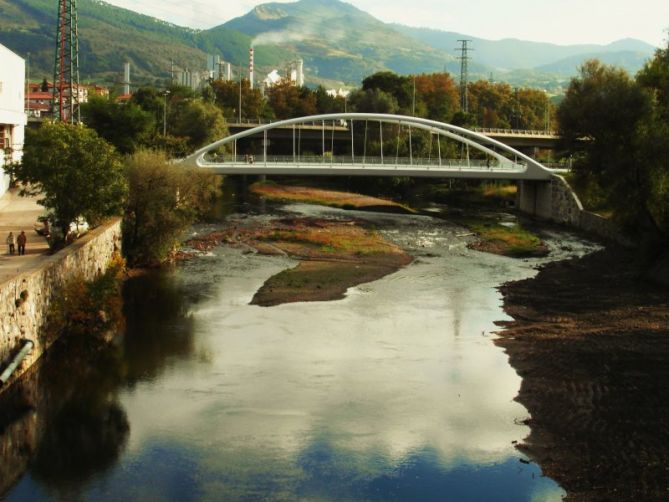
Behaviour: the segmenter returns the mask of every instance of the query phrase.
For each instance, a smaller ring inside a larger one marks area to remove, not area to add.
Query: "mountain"
[[[122,72],[123,62],[130,61],[132,65],[133,78],[153,81],[169,75],[171,61],[184,66],[194,61],[206,61],[206,55],[198,46],[198,31],[183,28],[101,2],[89,0],[78,0],[78,23],[80,47],[80,72],[83,80],[91,78],[113,82]],[[52,79],[56,32],[57,4],[54,0],[0,0],[0,42],[24,57],[30,52],[31,77],[35,79],[45,77]]]
[[[642,41],[631,39],[624,39],[606,45],[586,44],[564,46],[555,44],[508,39],[494,41],[473,37],[459,33],[423,28],[417,28],[394,24],[393,27],[398,31],[423,42],[434,49],[453,52],[458,45],[458,40],[465,39],[472,40],[471,46],[474,50],[471,57],[479,63],[498,71],[537,69],[537,70],[554,72],[571,76],[582,62],[590,58],[596,58],[611,64],[619,64],[632,73],[636,72],[648,58],[652,56],[656,48]]]
[[[656,48],[637,40],[625,39],[606,45],[578,45],[566,46],[509,39],[494,41],[471,37],[459,33],[386,24],[350,4],[337,0],[302,0],[292,3],[270,3],[259,5],[245,15],[208,30],[195,30],[178,26],[97,0],[78,0],[81,81],[120,82],[123,62],[131,61],[133,82],[161,85],[169,78],[171,65],[184,69],[199,70],[205,67],[207,54],[219,54],[225,60],[245,67],[248,63],[248,47],[255,46],[255,62],[259,74],[283,68],[294,59],[303,58],[307,84],[323,83],[329,86],[358,85],[363,78],[377,71],[388,70],[406,74],[447,70],[456,76],[460,72],[456,49],[458,39],[471,39],[473,50],[469,67],[472,78],[494,78],[519,85],[559,88],[585,58],[594,57],[636,71]],[[0,0],[0,42],[24,57],[30,54],[31,79],[52,78],[57,4],[56,0]]]
[[[563,59],[535,68],[535,70],[566,75],[574,75],[577,71],[578,67],[587,59],[597,59],[606,64],[618,66],[624,68],[631,74],[636,74],[643,66],[650,56],[647,53],[635,51],[618,51],[616,52],[600,52],[581,54]]]
[[[251,37],[257,54],[262,54],[267,48],[279,46],[291,58],[302,58],[305,63],[305,70],[314,77],[356,83],[372,73],[387,69],[400,73],[442,71],[445,67],[454,63],[454,55],[437,50],[398,31],[351,5],[337,0],[301,0],[294,3],[270,3],[257,6],[245,15],[225,23],[222,27],[246,34]]]

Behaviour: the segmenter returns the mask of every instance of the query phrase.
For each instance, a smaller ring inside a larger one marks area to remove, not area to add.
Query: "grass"
[[[496,224],[477,224],[469,227],[479,235],[483,242],[482,250],[487,250],[512,257],[542,256],[547,253],[547,249],[539,237],[517,225],[510,227],[503,226]]]
[[[287,218],[272,221],[270,225],[251,225],[247,227],[235,227],[222,232],[215,232],[207,236],[189,241],[189,245],[197,249],[204,250],[223,242],[252,247],[262,254],[284,254],[300,260],[300,264],[295,268],[281,272],[267,281],[254,297],[252,304],[268,306],[301,301],[323,301],[342,298],[349,287],[378,279],[410,263],[412,259],[401,248],[385,240],[377,230],[362,228],[357,220],[330,220],[314,218]]]
[[[251,191],[268,199],[284,202],[297,202],[321,205],[351,210],[357,209],[362,210],[373,208],[377,210],[387,210],[395,212],[416,213],[409,207],[389,200],[353,193],[298,186],[284,186],[271,182],[264,182],[252,184]]]
[[[426,189],[425,198],[438,202],[456,206],[468,207],[473,206],[479,206],[496,207],[512,205],[515,201],[517,190],[517,185],[510,183],[490,183],[473,185],[460,183],[450,184],[442,184],[430,184]]]

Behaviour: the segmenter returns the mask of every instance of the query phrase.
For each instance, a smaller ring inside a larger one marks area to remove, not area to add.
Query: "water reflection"
[[[117,464],[128,438],[129,424],[124,411],[118,402],[116,390],[120,381],[118,354],[112,350],[101,349],[97,343],[74,338],[55,346],[45,357],[43,362],[32,370],[0,400],[0,408],[6,410],[15,409],[17,400],[23,403],[26,412],[13,418],[0,437],[3,446],[3,464],[18,461],[48,493],[65,498],[79,494],[90,477],[102,473]],[[6,491],[22,472],[6,478],[7,484],[1,488]],[[17,498],[23,498],[19,489]],[[11,453],[22,458],[12,458]]]
[[[36,384],[41,401],[35,405],[37,435],[28,473],[9,495],[9,500],[50,498],[54,493],[92,499],[169,500],[234,499],[509,500],[558,500],[563,492],[534,465],[522,464],[511,442],[523,439],[530,431],[519,423],[527,411],[513,400],[521,383],[502,352],[489,340],[494,321],[504,318],[495,286],[503,281],[532,274],[529,264],[472,252],[457,244],[457,229],[424,218],[384,217],[387,231],[422,257],[412,265],[379,281],[352,289],[343,301],[294,304],[265,308],[248,305],[253,295],[268,277],[293,264],[289,259],[245,254],[223,247],[173,273],[136,278],[127,287],[127,330],[114,349],[72,360],[67,349],[67,366],[45,364]]]
[[[125,383],[132,387],[139,381],[156,379],[174,360],[188,358],[194,350],[193,329],[193,320],[189,313],[189,305],[198,301],[204,293],[202,287],[192,288],[181,288],[173,275],[160,272],[155,272],[148,275],[129,280],[124,287],[124,301],[127,326],[126,334],[122,338],[121,350],[123,355],[123,367]]]

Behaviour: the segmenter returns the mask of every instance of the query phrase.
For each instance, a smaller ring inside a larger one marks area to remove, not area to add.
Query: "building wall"
[[[48,340],[42,334],[51,301],[54,295],[65,282],[73,277],[82,276],[87,280],[93,279],[97,274],[105,271],[114,252],[121,249],[121,220],[117,219],[91,231],[86,235],[52,256],[46,257],[39,268],[18,275],[0,285],[0,363],[3,369],[24,340],[31,340],[35,344],[31,353],[16,371],[8,384],[0,388],[0,393],[4,390],[34,363],[54,340]],[[26,300],[20,301],[22,292]]]
[[[11,153],[9,159],[4,151],[0,155],[0,196],[5,193],[9,185],[9,178],[2,168],[7,162],[19,161],[22,155],[24,135],[24,129],[26,122],[24,107],[25,79],[25,61],[20,57],[2,45],[0,45],[0,128],[4,128],[11,141]],[[0,150],[4,150],[4,145],[0,145]]]
[[[0,155],[0,196],[5,193],[9,185],[9,178],[1,168],[8,162],[20,161],[22,155],[26,117],[24,111],[25,74],[25,61],[4,46],[0,45],[0,127],[4,128],[6,136],[9,136],[11,152],[8,156],[4,150]]]

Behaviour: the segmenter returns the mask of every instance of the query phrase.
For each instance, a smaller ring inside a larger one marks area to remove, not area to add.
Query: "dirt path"
[[[512,365],[523,379],[517,400],[530,412],[531,435],[519,447],[540,465],[544,472],[563,486],[572,501],[669,500],[669,292],[640,281],[631,272],[631,257],[623,251],[598,252],[586,258],[547,265],[536,278],[504,285],[505,310],[516,320],[504,324],[505,329],[496,343],[506,349]]]
[[[44,213],[45,209],[36,202],[37,197],[19,197],[17,189],[12,189],[0,198],[0,283],[10,279],[18,274],[38,267],[50,250],[46,239],[35,232],[34,227],[38,217]],[[20,233],[23,229],[27,235],[26,254],[22,256],[14,255],[9,255],[6,239],[10,231],[17,237]]]

